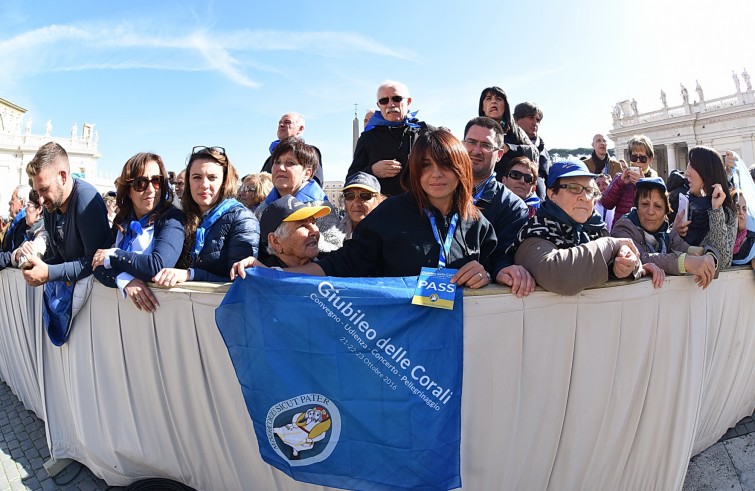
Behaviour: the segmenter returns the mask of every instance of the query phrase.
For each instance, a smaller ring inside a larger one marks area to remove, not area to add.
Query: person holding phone
[[[734,244],[737,228],[737,217],[733,202],[728,190],[728,181],[721,156],[712,148],[701,146],[691,148],[688,154],[688,164],[685,175],[689,183],[689,191],[687,195],[690,209],[685,212],[680,208],[674,223],[674,227],[687,243],[694,246],[711,246],[720,252],[718,269],[727,268],[731,265]]]
[[[656,171],[651,167],[654,160],[654,152],[652,143],[646,135],[634,135],[628,143],[631,165],[625,168],[621,173],[617,173],[610,185],[600,200],[600,204],[606,209],[614,209],[613,225],[633,207],[635,191],[635,184],[642,178],[650,178],[657,177]]]

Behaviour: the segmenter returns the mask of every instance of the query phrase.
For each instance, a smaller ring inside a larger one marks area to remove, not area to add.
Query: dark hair
[[[113,220],[113,227],[123,232],[124,230],[121,225],[133,212],[133,204],[130,197],[130,184],[134,178],[141,176],[149,162],[156,162],[159,168],[160,174],[163,178],[163,186],[159,192],[159,201],[149,221],[149,225],[155,223],[159,217],[163,215],[172,205],[173,197],[167,186],[167,173],[163,161],[159,155],[144,152],[134,155],[125,163],[121,174],[115,181],[116,186],[115,201],[118,206],[119,210]]]
[[[29,191],[28,198],[28,202],[31,202],[38,208],[42,206],[42,203],[38,192],[33,189]]]
[[[491,118],[484,116],[480,116],[472,119],[466,124],[464,131],[464,137],[465,139],[469,130],[473,126],[478,126],[493,130],[495,143],[498,148],[502,147],[504,143],[504,132],[502,127],[498,122]]]
[[[653,190],[658,191],[664,203],[665,209],[665,214],[668,215],[672,210],[668,192],[659,186],[649,185],[643,185],[639,186],[636,186],[634,198],[633,202],[633,206],[638,209],[640,199],[650,196]]]
[[[525,117],[534,116],[542,120],[543,116],[543,112],[536,104],[528,102],[522,102],[515,107],[513,115],[515,121]]]
[[[181,200],[182,208],[186,216],[184,253],[193,246],[196,230],[202,218],[202,211],[192,197],[190,187],[191,165],[199,159],[206,159],[215,162],[223,168],[223,181],[216,200],[216,204],[226,199],[236,197],[238,188],[238,173],[223,150],[218,147],[205,147],[189,156],[186,168],[186,184],[189,188],[184,191]],[[185,263],[179,260],[180,265]]]
[[[292,152],[300,164],[305,168],[311,168],[313,178],[317,169],[319,158],[316,150],[311,146],[305,143],[301,138],[295,137],[288,137],[281,140],[273,151],[271,159],[273,166],[279,157],[288,152]]]
[[[402,176],[402,183],[418,204],[420,214],[424,208],[428,208],[430,203],[421,185],[420,181],[423,170],[423,161],[428,158],[432,160],[439,166],[452,171],[455,175],[459,182],[454,194],[452,207],[458,209],[461,218],[477,220],[480,215],[472,200],[472,191],[473,183],[471,159],[464,145],[451,133],[445,130],[435,129],[421,134],[416,140],[409,156],[407,171]]]
[[[505,105],[504,114],[501,122],[500,123],[504,131],[504,134],[512,136],[517,144],[532,144],[529,138],[513,120],[511,112],[511,107],[505,92],[499,87],[493,86],[484,89],[481,94],[478,109],[478,116],[485,116],[483,109],[483,101],[487,95],[500,96],[503,100]]]
[[[729,185],[722,159],[718,152],[711,148],[703,146],[697,146],[690,149],[688,155],[689,164],[700,176],[703,182],[703,190],[707,196],[711,196],[713,192],[713,184],[719,184],[725,194],[723,205],[733,213],[734,207],[729,191]]]
[[[518,156],[520,157],[513,158],[506,166],[504,170],[506,176],[512,168],[516,165],[521,165],[525,166],[529,168],[533,175],[535,180],[532,184],[535,184],[538,177],[538,166],[533,163],[528,157],[522,156]]]

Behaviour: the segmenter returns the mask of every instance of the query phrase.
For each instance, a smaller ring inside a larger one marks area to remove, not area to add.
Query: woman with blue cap
[[[552,164],[547,183],[547,198],[541,205],[537,212],[520,231],[511,247],[515,255],[515,263],[524,266],[532,275],[541,287],[560,295],[574,295],[585,289],[604,283],[610,277],[634,279],[649,273],[653,275],[653,285],[660,288],[664,279],[661,269],[653,266],[643,268],[637,248],[630,239],[609,237],[603,219],[594,212],[594,206],[601,194],[595,183],[596,174],[591,173],[582,162],[563,161]]]
[[[676,275],[693,274],[698,285],[705,289],[715,277],[717,258],[712,248],[689,246],[670,225],[667,216],[671,209],[666,185],[660,177],[638,179],[635,186],[634,207],[615,224],[611,234],[614,237],[631,239],[640,252],[640,258],[645,265],[651,263],[660,268],[665,274]]]

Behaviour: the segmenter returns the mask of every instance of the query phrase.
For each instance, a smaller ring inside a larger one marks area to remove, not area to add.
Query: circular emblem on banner
[[[437,302],[435,301],[439,300],[439,295],[434,293],[432,294],[431,294],[429,298],[431,302]]]
[[[303,466],[320,462],[328,458],[338,443],[341,427],[341,419],[338,409],[333,402],[321,394],[308,393],[278,403],[272,406],[268,412],[266,419],[266,431],[269,443],[278,455],[284,459],[292,466]]]

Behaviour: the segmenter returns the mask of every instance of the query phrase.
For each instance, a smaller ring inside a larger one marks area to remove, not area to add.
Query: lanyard
[[[478,192],[474,195],[473,199],[473,203],[476,205],[486,187],[487,187],[488,183],[492,181],[496,176],[496,173],[493,173],[487,180],[482,183]]]
[[[459,213],[455,213],[452,218],[447,231],[445,242],[441,240],[434,215],[429,210],[424,209],[425,214],[429,217],[436,242],[440,245],[438,268],[445,268],[447,259],[450,254],[451,245],[459,217]]]

